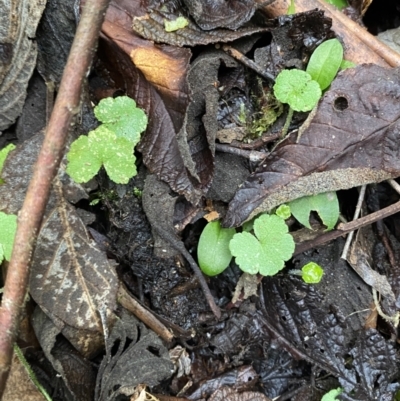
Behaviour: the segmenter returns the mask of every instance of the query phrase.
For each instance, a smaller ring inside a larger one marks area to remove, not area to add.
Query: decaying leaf
[[[36,307],[32,318],[32,324],[37,338],[46,357],[50,362],[53,367],[61,377],[63,383],[71,394],[73,401],[92,401],[96,381],[94,369],[90,362],[77,352],[77,350],[61,335],[61,330],[55,326],[51,319],[38,307]]]
[[[176,46],[188,46],[205,45],[220,42],[230,42],[236,39],[256,33],[269,31],[271,28],[264,28],[257,26],[247,26],[234,31],[226,29],[215,29],[207,31],[203,30],[190,19],[188,19],[188,24],[185,28],[172,32],[166,32],[164,26],[164,20],[172,20],[176,18],[176,15],[155,10],[143,16],[133,18],[132,26],[134,31],[141,36],[146,39],[152,40],[159,43],[164,43]]]
[[[0,131],[13,124],[21,112],[26,96],[26,89],[36,63],[37,51],[37,46],[34,40],[36,29],[47,0],[36,0],[25,2],[21,2],[17,0],[7,0],[0,3]]]
[[[398,145],[400,138],[400,111],[398,107],[400,96],[400,69],[386,69],[373,65],[364,65],[343,71],[334,82],[320,104],[317,112],[309,127],[302,135],[300,141],[296,144],[296,135],[291,136],[277,148],[247,180],[237,192],[229,206],[229,210],[224,222],[225,226],[237,226],[262,211],[267,211],[278,205],[305,196],[363,185],[400,176],[400,149]]]
[[[209,401],[270,401],[272,400],[260,392],[247,391],[239,393],[234,390],[228,387],[222,387],[217,390],[210,396]]]
[[[242,25],[252,17],[255,11],[255,2],[251,0],[184,0],[184,2],[189,11],[190,15],[194,18],[197,24],[204,30],[209,30],[217,28],[224,27],[234,30],[238,29]]]
[[[53,322],[84,355],[92,354],[101,344],[103,325],[107,320],[101,321],[100,315],[109,316],[116,302],[117,278],[113,265],[91,239],[83,223],[75,210],[65,199],[76,200],[87,197],[84,190],[61,171],[57,178],[48,203],[32,261],[30,279],[30,292],[33,298],[53,321]],[[0,209],[15,214],[21,208],[25,193],[31,177],[32,165],[38,153],[43,137],[41,132],[21,144],[6,161],[2,174],[6,183],[0,187]],[[83,339],[92,336],[97,339],[91,343]],[[74,334],[74,330],[81,330],[81,336]]]
[[[133,388],[139,384],[144,383],[151,387],[157,385],[162,381],[170,377],[174,371],[174,367],[169,357],[168,351],[162,343],[160,339],[154,332],[150,331],[141,323],[128,313],[124,311],[121,317],[116,322],[106,342],[106,347],[107,353],[100,366],[97,379],[95,399],[99,401],[109,401],[113,400],[120,394],[129,395],[133,394]]]

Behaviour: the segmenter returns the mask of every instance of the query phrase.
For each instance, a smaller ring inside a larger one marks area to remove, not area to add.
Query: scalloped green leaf
[[[116,98],[106,98],[101,100],[98,105],[94,108],[94,112],[97,119],[102,122],[104,126],[115,133],[119,137],[123,137],[130,140],[135,146],[140,140],[140,134],[146,129],[148,121],[147,117],[143,110],[137,107],[134,100],[126,96],[121,96]]]
[[[312,78],[315,81],[320,85],[321,90],[324,90],[330,86],[340,68],[343,58],[343,48],[338,39],[329,39],[319,45],[311,55],[306,71]]]
[[[82,136],[72,143],[70,150],[67,155],[68,164],[66,170],[69,175],[78,183],[86,182],[93,178],[98,172],[103,164],[111,180],[117,183],[125,184],[137,173],[133,151],[134,144],[127,139],[118,136],[103,125],[92,131],[86,136]]]
[[[331,390],[322,397],[321,401],[338,401],[338,399],[336,397],[340,395],[343,391],[343,389],[339,387],[339,388]]]
[[[221,273],[228,267],[232,257],[229,248],[229,243],[236,232],[234,228],[222,228],[219,221],[214,221],[208,223],[202,232],[198,243],[197,254],[199,265],[204,274],[210,276],[214,276]]]
[[[236,262],[242,270],[250,274],[254,274],[259,273],[265,276],[270,276],[274,275],[284,267],[284,262],[290,259],[293,254],[295,246],[292,236],[288,232],[288,227],[280,216],[263,214],[254,221],[254,230],[255,236],[247,232],[237,233],[230,242],[229,247],[232,254],[236,258]]]
[[[1,254],[5,260],[10,260],[11,256],[12,249],[17,226],[17,215],[9,215],[3,212],[0,212],[0,228],[1,226],[0,235],[0,244],[2,249],[0,251],[0,263],[2,260]]]
[[[339,204],[337,196],[335,192],[329,192],[323,193],[317,195],[300,198],[289,203],[292,214],[301,224],[310,229],[312,228],[309,222],[310,212],[312,211],[316,211],[321,219],[324,225],[327,226],[327,230],[333,229],[339,217]]]
[[[312,110],[318,102],[321,97],[322,92],[319,84],[312,79],[311,75],[304,71],[293,69],[291,70],[284,70],[279,73],[276,79],[274,87],[274,93],[276,97],[280,102],[289,104],[292,109],[296,111],[300,111],[304,112]]]

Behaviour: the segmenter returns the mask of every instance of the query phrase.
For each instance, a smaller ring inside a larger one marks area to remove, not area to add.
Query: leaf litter
[[[103,201],[110,219],[104,232],[113,243],[103,248],[95,244],[75,209],[65,199],[75,203],[88,196],[84,189],[61,174],[51,198],[40,235],[32,269],[31,294],[37,305],[35,331],[45,353],[75,399],[113,399],[117,396],[133,394],[131,387],[144,381],[154,388],[162,381],[172,377],[161,391],[177,395],[183,383],[172,376],[172,367],[165,347],[157,337],[123,310],[117,309],[115,295],[121,279],[137,296],[150,300],[151,306],[170,326],[178,338],[189,339],[186,329],[197,330],[188,349],[192,360],[192,369],[185,379],[198,383],[184,394],[192,399],[208,396],[212,399],[260,399],[273,398],[297,389],[306,392],[307,400],[341,386],[344,390],[340,397],[347,400],[389,399],[398,388],[399,378],[394,329],[388,337],[380,324],[367,330],[363,326],[372,301],[369,287],[339,257],[340,240],[297,257],[288,263],[301,266],[312,260],[323,267],[325,273],[319,284],[307,285],[283,270],[277,277],[264,278],[258,295],[245,300],[238,291],[234,305],[229,303],[240,275],[234,264],[209,284],[224,310],[222,320],[217,323],[209,316],[197,284],[176,254],[163,260],[153,257],[148,226],[138,199],[131,193],[133,184],[143,188],[145,172],[139,167],[139,177],[126,186],[110,184],[99,175],[102,194],[109,192]],[[252,81],[246,72],[244,85],[235,80],[228,89],[217,86],[228,74],[238,70],[239,63],[221,51],[208,48],[204,52],[176,46],[210,43],[223,42],[226,34],[246,54],[257,42],[253,33],[271,32],[273,40],[263,51],[255,50],[256,61],[268,59],[267,68],[276,75],[284,67],[302,63],[321,40],[331,37],[330,24],[318,12],[285,17],[279,23],[260,24],[252,2],[232,2],[236,17],[224,12],[225,3],[204,1],[204,7],[213,7],[213,13],[198,13],[198,0],[185,0],[183,11],[190,21],[188,26],[168,34],[160,31],[162,24],[153,17],[166,14],[166,10],[145,9],[137,2],[112,2],[104,27],[96,71],[100,76],[107,69],[114,82],[106,84],[115,91],[122,90],[133,98],[149,117],[149,127],[139,147],[146,167],[157,177],[145,194],[144,205],[154,232],[158,223],[166,230],[163,237],[177,238],[187,224],[183,237],[187,249],[195,250],[203,209],[203,195],[219,196],[212,183],[221,182],[219,165],[223,165],[225,192],[213,205],[223,216],[230,201],[225,224],[238,226],[251,216],[303,196],[353,187],[365,182],[378,182],[398,175],[396,133],[397,70],[386,70],[373,66],[363,66],[341,73],[320,103],[316,115],[298,143],[294,134],[279,145],[251,175],[254,164],[244,163],[250,174],[234,196],[238,184],[233,180],[239,158],[215,152],[215,138],[221,125],[218,121],[223,96],[230,94],[229,105],[236,104],[239,118],[242,102],[251,96]],[[6,184],[0,186],[1,209],[14,214],[20,208],[41,134],[37,134],[18,148],[6,163],[2,177]],[[81,393],[78,380],[64,355],[73,355],[84,368],[76,370],[87,379],[88,392]],[[255,370],[246,379],[250,387],[226,388],[225,384],[240,383],[238,374],[251,363]],[[100,365],[95,386],[92,368],[84,356]],[[155,190],[162,180],[167,183],[159,199]],[[174,219],[178,209],[188,214],[180,217],[179,231]],[[151,37],[146,35],[143,21],[154,26]],[[105,358],[93,359],[105,343]],[[170,247],[167,240],[157,248],[161,254]],[[171,16],[182,3],[170,2]],[[228,19],[220,25],[213,20],[220,14]],[[184,30],[194,42],[181,42]],[[117,277],[115,265],[110,256],[120,261]],[[132,33],[131,22],[143,24]],[[396,273],[388,281],[395,286]],[[317,21],[314,32],[310,32],[313,20]],[[385,281],[386,294],[393,293]],[[294,125],[305,118],[300,115]],[[283,122],[278,119],[273,129]],[[311,215],[311,228],[316,219]],[[197,384],[206,381],[205,387]]]

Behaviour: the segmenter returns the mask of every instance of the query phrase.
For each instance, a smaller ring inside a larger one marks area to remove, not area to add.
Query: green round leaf
[[[283,204],[279,206],[276,211],[275,214],[285,220],[289,218],[291,215],[291,213],[290,206],[286,205],[287,204]]]
[[[212,222],[209,222],[203,230],[199,240],[197,254],[199,265],[204,274],[210,276],[214,276],[223,272],[228,267],[232,257],[229,248],[229,244],[236,231],[232,228],[222,228],[219,221]]]
[[[121,137],[117,137],[115,133],[110,130],[103,125],[90,132],[88,136],[82,136],[72,143],[70,150],[67,156],[69,163],[66,170],[69,175],[77,182],[87,182],[97,174],[103,164],[110,178],[116,183],[125,184],[136,174],[135,158],[133,154],[133,143],[128,139]]]
[[[328,88],[335,77],[340,67],[343,60],[343,48],[338,39],[331,39],[324,42],[317,47],[311,56],[311,57],[307,66],[306,72],[310,74],[313,80],[319,83],[321,90]]]
[[[102,99],[94,109],[95,116],[100,121],[110,130],[115,133],[119,137],[124,137],[130,140],[135,145],[139,142],[141,133],[145,130],[148,122],[147,116],[142,109],[136,107],[136,102],[132,99],[126,96],[114,98],[108,98]]]
[[[306,283],[311,284],[315,284],[320,282],[324,273],[324,272],[323,268],[316,263],[314,262],[308,262],[302,269],[302,278]]]
[[[73,142],[67,155],[68,164],[66,170],[67,174],[69,174],[74,181],[78,183],[82,183],[87,182],[95,176],[101,167],[101,160],[93,156],[89,143],[89,139],[88,136],[81,136]]]
[[[307,72],[295,69],[290,70],[284,70],[277,76],[274,88],[274,92],[277,99],[283,103],[287,103],[294,111],[303,111],[303,112],[312,110],[318,102],[322,93],[319,84],[315,81],[312,78]]]
[[[232,255],[236,257],[236,262],[242,270],[250,274],[254,274],[259,273],[266,276],[274,275],[284,267],[284,262],[290,259],[294,251],[294,242],[292,237],[288,232],[288,228],[283,219],[275,215],[264,214],[254,220],[254,230],[256,237],[247,232],[235,234],[229,245]]]
[[[243,232],[235,234],[229,244],[229,248],[232,254],[235,258],[237,264],[240,268],[243,271],[250,274],[256,274],[263,270],[265,265],[265,255],[262,246],[258,240],[251,234],[247,232]]]

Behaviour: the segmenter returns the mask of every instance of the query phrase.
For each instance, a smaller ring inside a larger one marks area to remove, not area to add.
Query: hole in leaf
[[[348,107],[348,101],[344,96],[340,96],[336,98],[334,102],[334,106],[335,110],[339,111],[343,111],[347,109]]]
[[[160,357],[160,354],[159,349],[153,346],[148,346],[147,349],[149,352],[157,357]]]

